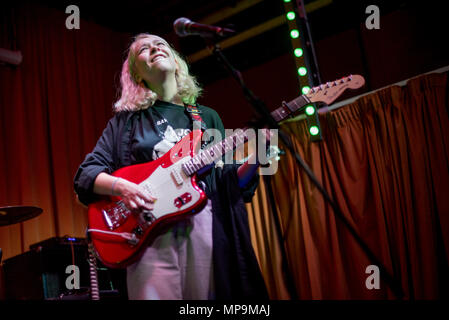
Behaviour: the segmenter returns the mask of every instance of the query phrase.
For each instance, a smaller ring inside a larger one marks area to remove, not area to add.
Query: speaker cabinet
[[[82,238],[55,237],[30,246],[30,250],[24,253],[6,260],[3,265],[6,299],[23,300],[81,300],[90,299],[90,276],[88,248],[86,240]],[[97,260],[97,272],[100,294],[100,299],[127,299],[126,288],[126,270],[108,269]],[[75,277],[73,270],[66,268],[74,264],[79,272]],[[79,288],[73,286],[75,278],[79,280]]]

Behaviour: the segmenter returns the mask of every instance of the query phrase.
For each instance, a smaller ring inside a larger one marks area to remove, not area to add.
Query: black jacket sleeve
[[[116,137],[118,129],[117,126],[117,117],[113,117],[108,123],[92,152],[87,155],[78,169],[74,179],[74,189],[78,196],[80,202],[87,205],[98,200],[100,198],[93,191],[94,182],[98,174],[102,172],[111,173],[116,170],[115,159]]]

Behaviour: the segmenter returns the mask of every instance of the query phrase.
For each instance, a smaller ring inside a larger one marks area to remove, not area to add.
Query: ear
[[[150,89],[150,87],[148,86],[146,81],[142,79],[139,83],[140,86],[147,89]]]
[[[176,66],[175,75],[178,76],[180,71],[180,66],[178,62],[178,61],[175,60]]]
[[[136,81],[138,85],[144,88],[150,89],[149,88],[146,82],[142,77],[138,76],[136,76]]]

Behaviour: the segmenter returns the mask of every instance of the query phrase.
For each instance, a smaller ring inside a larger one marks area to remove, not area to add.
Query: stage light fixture
[[[301,76],[305,76],[307,73],[307,69],[305,67],[302,67],[298,68],[298,74]]]
[[[319,128],[317,127],[319,126],[313,125],[312,125],[309,130],[310,134],[313,136],[315,136],[319,134],[320,132]]]
[[[296,48],[294,51],[295,56],[299,58],[300,57],[303,55],[303,50],[300,48]]]
[[[22,61],[23,57],[21,51],[13,51],[8,49],[0,48],[0,63],[2,62],[8,64],[16,66],[20,65]]]
[[[310,87],[308,86],[303,86],[301,90],[302,92],[302,94],[306,94],[310,91]]]
[[[315,107],[314,107],[311,105],[310,105],[306,107],[305,111],[308,116],[312,116],[315,112]]]
[[[313,61],[310,60],[310,50],[307,40],[307,35],[304,30],[303,22],[301,17],[298,13],[304,9],[300,7],[300,1],[293,2],[289,0],[283,0],[286,20],[289,28],[289,33],[296,66],[296,70],[298,77],[299,87],[303,95],[306,95],[314,84],[312,79],[314,74]],[[307,129],[310,135],[310,139],[313,141],[317,141],[321,140],[320,128],[317,109],[313,104],[311,104],[302,109],[305,113],[307,122]]]

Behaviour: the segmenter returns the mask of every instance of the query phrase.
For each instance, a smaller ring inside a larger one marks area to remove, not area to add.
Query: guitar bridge
[[[110,230],[113,230],[123,224],[131,213],[121,201],[119,201],[115,205],[108,208],[103,209],[102,212],[104,220],[107,226]]]

